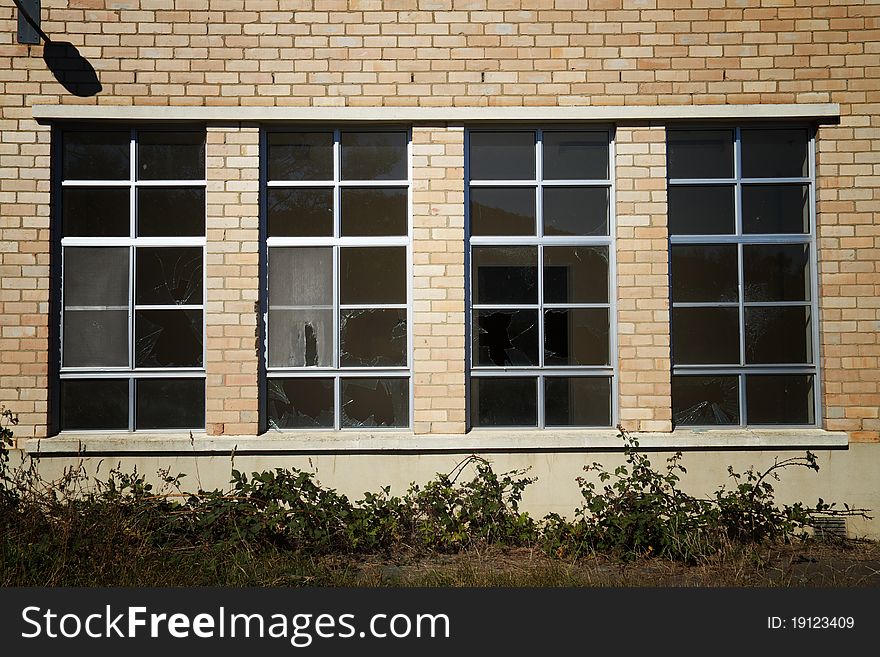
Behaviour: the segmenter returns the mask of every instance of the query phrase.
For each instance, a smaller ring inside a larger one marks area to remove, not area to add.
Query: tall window
[[[268,288],[267,349],[267,405],[269,426],[276,429],[410,427],[410,338],[409,334],[410,210],[409,136],[406,130],[355,130],[271,131],[266,136],[266,189]]]
[[[816,423],[818,398],[816,354],[817,326],[812,138],[808,129],[795,127],[755,128],[668,131],[668,200],[672,298],[673,418],[675,425],[812,425]]]
[[[598,130],[498,130],[472,130],[468,134],[467,159],[471,334],[470,365],[470,423],[475,427],[609,426],[612,422],[613,357],[612,306],[613,293],[612,186],[609,131]]]
[[[205,131],[179,130],[82,130],[66,130],[61,134],[60,193],[62,288],[60,395],[60,429],[65,430],[143,430],[204,428],[205,396],[203,341],[205,217]]]

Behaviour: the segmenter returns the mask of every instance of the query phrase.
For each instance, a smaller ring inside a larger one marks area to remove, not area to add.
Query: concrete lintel
[[[27,440],[24,447],[31,455],[150,453],[228,454],[232,452],[263,453],[279,452],[309,454],[354,452],[359,453],[472,453],[487,452],[620,451],[623,444],[616,430],[539,431],[477,430],[465,435],[417,435],[407,432],[306,432],[272,433],[259,436],[210,437],[203,434],[79,434]],[[784,429],[686,430],[681,429],[668,433],[632,433],[644,450],[798,449],[846,448],[849,436],[844,432],[834,432],[817,429]]]
[[[835,103],[805,103],[800,104],[689,105],[661,106],[497,107],[272,107],[140,106],[71,105],[36,105],[32,107],[33,117],[40,122],[57,120],[239,122],[313,122],[328,123],[351,122],[429,122],[434,123],[457,122],[581,122],[668,121],[685,120],[689,121],[799,119],[838,119],[841,107]]]

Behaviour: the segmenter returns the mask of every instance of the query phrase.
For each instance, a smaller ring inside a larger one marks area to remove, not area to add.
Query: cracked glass
[[[738,302],[738,258],[736,245],[699,244],[701,245],[672,245],[671,250],[671,277],[673,302]]]
[[[474,314],[474,320],[472,332],[474,357],[477,365],[484,366],[535,366],[539,365],[538,342],[538,310],[476,310]]]
[[[799,301],[809,301],[811,283],[809,246],[805,244],[760,244],[760,245],[743,245],[744,298],[746,302]]]
[[[409,425],[409,381],[405,378],[341,378],[341,426],[345,428],[398,427],[405,427]]]
[[[268,380],[268,394],[267,403],[269,427],[275,429],[308,428],[334,428],[334,382],[332,378],[310,378],[272,378]]]
[[[813,347],[812,342],[811,309],[807,306],[792,306],[770,307],[745,307],[746,362],[750,364],[807,364],[812,362]]]
[[[607,246],[566,246],[552,247],[546,246],[543,251],[544,303],[608,303],[609,298],[608,281],[608,273],[609,267]]]
[[[137,304],[162,305],[201,305],[203,300],[203,251],[201,247],[139,247],[136,252],[136,281],[135,300]]]
[[[358,310],[340,310],[340,367],[401,367],[406,365],[407,339],[406,309],[358,309]]]
[[[472,266],[473,304],[536,304],[538,299],[538,247],[476,247],[472,248]]]
[[[609,340],[609,325],[608,308],[573,308],[544,310],[544,365],[549,366],[575,366],[610,365]]]
[[[739,404],[739,377],[721,375],[699,376],[684,376],[674,375],[672,381],[673,424],[683,426],[739,425],[740,421]]]

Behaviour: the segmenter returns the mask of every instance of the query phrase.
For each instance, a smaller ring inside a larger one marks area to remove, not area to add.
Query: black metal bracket
[[[40,28],[41,0],[13,0],[18,8],[17,35],[17,42],[20,44],[39,44],[42,39],[48,41],[49,39]]]

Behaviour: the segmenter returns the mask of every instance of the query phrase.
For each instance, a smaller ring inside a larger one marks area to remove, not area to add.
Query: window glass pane
[[[785,306],[781,307],[745,307],[746,362],[750,364],[783,363],[795,363],[799,364],[812,362],[812,333],[810,308],[806,306]]]
[[[544,303],[608,303],[608,247],[562,246],[560,247],[544,247]]]
[[[272,378],[268,380],[267,406],[269,427],[276,429],[299,428],[334,428],[334,381],[330,378],[292,378],[288,379]]]
[[[667,155],[668,177],[673,179],[686,178],[698,179],[715,178],[732,178],[734,174],[734,134],[732,130],[668,130],[667,135]]]
[[[269,250],[269,308],[284,306],[331,306],[333,302],[333,256],[331,247],[290,248],[274,247]]]
[[[747,417],[749,424],[814,424],[815,420],[813,375],[746,375],[746,397]]]
[[[604,308],[581,308],[573,309],[546,310],[544,314],[544,350],[545,366],[570,366],[609,365],[609,325],[608,310]]]
[[[520,132],[470,132],[470,147],[469,170],[471,180],[535,180],[535,133],[531,131]]]
[[[333,367],[333,335],[333,311],[329,309],[278,310],[270,307],[268,315],[268,362],[270,367]]]
[[[165,132],[142,131],[138,133],[138,180],[199,180],[205,178],[205,132],[185,132],[181,131]]]
[[[804,177],[809,175],[808,166],[807,129],[743,129],[741,133],[742,151],[742,177],[753,178]]]
[[[72,131],[64,133],[62,174],[65,180],[119,180],[130,179],[130,147],[131,133],[127,131],[99,131],[89,132]]]
[[[543,192],[543,222],[545,235],[608,235],[608,212],[609,204],[607,187],[544,187]]]
[[[607,377],[546,377],[545,382],[545,425],[550,426],[601,426],[606,427],[611,425],[611,379]]]
[[[761,245],[743,245],[744,293],[745,301],[810,301],[810,275],[809,246],[805,244],[761,244]]]
[[[66,310],[64,314],[63,337],[63,367],[124,367],[129,364],[128,347],[128,309],[123,310]]]
[[[734,302],[738,300],[738,266],[736,245],[673,245],[671,249],[671,268],[672,298],[673,302]]]
[[[471,379],[471,424],[475,427],[537,426],[537,398],[536,379],[531,377],[483,377]]]
[[[398,235],[402,236],[407,234],[407,188],[342,188],[341,193],[341,231],[343,236],[379,236]]]
[[[203,367],[202,340],[202,310],[137,310],[135,318],[135,367]]]
[[[136,429],[190,429],[205,428],[205,379],[138,379],[135,384],[136,392]]]
[[[777,233],[804,234],[810,231],[808,186],[804,185],[742,185],[743,221],[743,232],[749,234],[764,234]]]
[[[345,248],[340,249],[340,300],[342,304],[405,303],[407,299],[406,286],[407,281],[406,258],[406,248],[402,247]]]
[[[403,132],[342,132],[341,137],[342,180],[407,180],[407,134]]]
[[[65,187],[62,191],[62,219],[64,236],[92,236],[96,237],[113,236],[130,236],[130,188],[102,188],[98,187],[78,188]]]
[[[298,180],[329,181],[333,180],[333,132],[292,132],[276,133],[267,134],[268,166],[268,180]]]
[[[673,425],[680,426],[736,425],[740,423],[739,416],[739,377],[735,376],[713,375],[709,376],[672,376],[672,385]]]
[[[608,178],[608,163],[609,159],[608,144],[608,134],[604,132],[554,132],[543,132],[543,175],[544,179],[567,180],[603,180]]]
[[[470,222],[471,234],[476,236],[497,235],[536,235],[536,205],[534,188],[475,188],[471,187],[470,192]]]
[[[201,247],[170,247],[154,248],[138,247],[136,253],[137,262],[136,283],[136,303],[157,305],[178,304],[200,305],[203,300],[203,252]]]
[[[125,379],[95,379],[89,380],[71,379],[62,379],[60,385],[60,405],[61,413],[60,422],[62,430],[127,430],[129,425],[129,381]]]
[[[672,343],[674,364],[728,364],[740,362],[738,308],[692,307],[672,308]]]
[[[472,253],[473,287],[473,304],[508,304],[527,303],[536,304],[538,300],[537,281],[538,277],[537,264],[538,259],[536,247],[473,247]]]
[[[333,188],[297,188],[293,189],[269,188],[267,198],[267,229],[269,237],[333,236]]]
[[[340,312],[340,367],[386,367],[405,366],[407,361],[407,321],[405,309],[365,309],[361,310],[344,310]]]
[[[668,187],[668,209],[669,231],[671,235],[690,235],[735,234],[734,186],[718,186],[714,185],[686,186],[674,185]]]
[[[474,312],[474,319],[472,331],[473,349],[473,357],[476,365],[485,366],[535,366],[539,363],[538,340],[538,310],[506,311],[495,311],[483,310]]]
[[[63,295],[65,308],[76,307],[117,307],[127,308],[129,301],[129,249],[125,247],[64,247]]]
[[[348,428],[363,427],[405,427],[409,425],[409,380],[404,378],[342,378],[341,383],[341,426]]]
[[[205,203],[205,189],[196,187],[139,188],[137,192],[138,206],[137,235],[143,237],[178,236],[204,236],[206,208]]]

